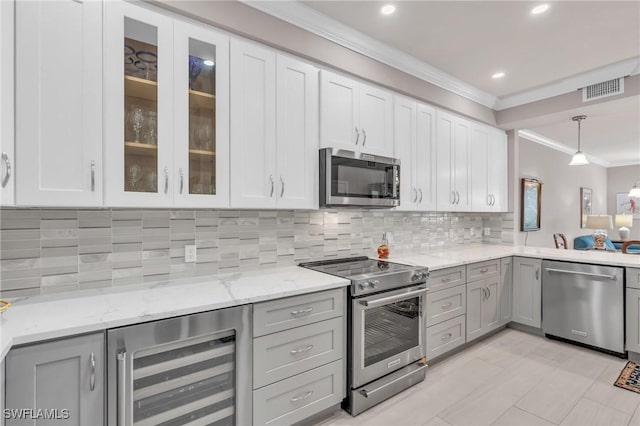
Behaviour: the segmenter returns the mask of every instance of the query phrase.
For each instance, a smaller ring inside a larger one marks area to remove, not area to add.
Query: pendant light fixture
[[[635,183],[635,184],[631,189],[627,197],[640,198],[640,181],[639,181]]]
[[[573,156],[571,161],[569,164],[570,166],[579,165],[585,165],[589,164],[589,162],[584,154],[580,149],[580,139],[581,121],[587,118],[585,115],[573,116],[572,119],[573,121],[577,121],[578,125],[578,148],[577,152]]]

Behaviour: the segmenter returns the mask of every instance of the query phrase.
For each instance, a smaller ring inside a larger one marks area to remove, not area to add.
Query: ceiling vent
[[[624,91],[624,78],[618,78],[598,83],[582,88],[583,98],[583,102],[586,102],[611,96],[622,94]]]

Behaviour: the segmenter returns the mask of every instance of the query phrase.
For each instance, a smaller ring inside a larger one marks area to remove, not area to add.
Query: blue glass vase
[[[189,56],[189,88],[192,89],[192,86],[202,69],[203,62],[200,58],[190,55]]]

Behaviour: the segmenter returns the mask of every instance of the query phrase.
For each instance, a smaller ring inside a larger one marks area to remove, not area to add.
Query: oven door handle
[[[366,300],[359,301],[359,303],[367,307],[374,307],[383,305],[391,303],[405,299],[416,295],[425,294],[429,290],[426,288],[420,288],[422,289],[407,292],[401,294],[368,301]]]
[[[419,367],[415,370],[401,376],[389,382],[384,384],[377,388],[367,391],[369,390],[363,389],[359,391],[365,398],[369,398],[371,396],[375,393],[404,379],[428,367],[426,364]]]

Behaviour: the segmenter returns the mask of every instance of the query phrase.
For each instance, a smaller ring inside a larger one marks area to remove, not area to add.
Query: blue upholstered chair
[[[574,249],[579,250],[586,250],[590,249],[594,247],[594,240],[593,235],[585,235],[574,238]],[[615,251],[616,249],[614,245],[611,240],[607,237],[605,241],[605,246],[607,250]]]

